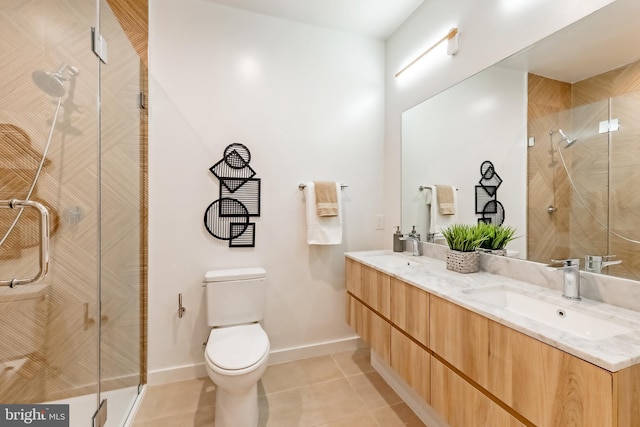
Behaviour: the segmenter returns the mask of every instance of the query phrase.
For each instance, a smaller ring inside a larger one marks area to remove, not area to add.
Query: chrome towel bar
[[[9,199],[11,200],[0,200],[0,209],[15,209],[32,208],[37,209],[40,215],[39,217],[40,239],[39,256],[40,270],[34,277],[26,279],[18,279],[14,278],[9,280],[0,280],[0,286],[8,286],[12,288],[18,285],[33,283],[37,282],[44,278],[48,272],[49,264],[49,213],[46,207],[40,203],[28,200]]]
[[[429,186],[422,186],[422,185],[418,187],[419,191],[424,191],[422,190],[428,189],[431,187]],[[459,190],[456,186],[455,190],[457,191]]]
[[[298,186],[299,189],[302,190],[305,188],[306,188],[306,184],[302,183],[301,182]],[[348,187],[348,185],[342,184],[341,185],[341,189],[344,189]]]

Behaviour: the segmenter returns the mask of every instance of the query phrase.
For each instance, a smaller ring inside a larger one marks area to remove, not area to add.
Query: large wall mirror
[[[594,13],[403,113],[402,124],[402,228],[407,231],[414,225],[423,238],[451,222],[501,221],[516,228],[519,237],[507,246],[514,256],[545,263],[552,259],[581,258],[581,269],[640,280],[640,114],[640,27],[637,23],[640,12],[638,0],[618,0]],[[430,207],[430,187],[442,184],[455,186],[456,215],[438,217]],[[487,163],[491,162],[489,173],[495,172],[500,180],[485,183],[496,187],[495,194],[479,193]],[[484,204],[495,199],[492,209],[483,211]]]

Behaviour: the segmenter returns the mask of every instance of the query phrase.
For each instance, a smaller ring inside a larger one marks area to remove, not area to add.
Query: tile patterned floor
[[[260,427],[394,427],[399,426],[426,427],[370,365],[368,348],[354,351],[339,353],[269,366],[259,384]],[[196,427],[213,426],[215,410],[215,386],[208,377],[157,386],[148,387],[132,427]]]

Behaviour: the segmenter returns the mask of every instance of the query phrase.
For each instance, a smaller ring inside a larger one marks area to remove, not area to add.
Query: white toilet
[[[205,361],[208,375],[216,385],[215,427],[256,427],[258,423],[258,404],[257,383],[266,370],[270,347],[269,338],[258,322],[263,319],[265,298],[266,272],[260,268],[246,268],[242,269],[216,270],[207,272],[205,279],[208,326],[212,327],[205,349]]]

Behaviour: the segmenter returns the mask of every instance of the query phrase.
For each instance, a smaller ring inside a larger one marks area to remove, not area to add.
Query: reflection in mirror
[[[480,164],[490,159],[503,180],[497,195],[505,210],[505,224],[516,227],[519,237],[507,246],[522,258],[546,263],[553,259],[580,258],[582,269],[640,280],[640,230],[637,226],[640,213],[640,197],[635,190],[640,184],[640,60],[640,45],[629,41],[640,39],[640,28],[633,19],[640,15],[640,1],[618,0],[595,13],[405,112],[402,118],[402,228],[408,230],[415,224],[424,241],[432,224],[425,194],[419,190],[420,185],[451,184],[458,188],[456,222],[473,223],[479,219],[475,206],[475,188],[480,178]]]

